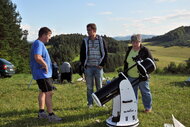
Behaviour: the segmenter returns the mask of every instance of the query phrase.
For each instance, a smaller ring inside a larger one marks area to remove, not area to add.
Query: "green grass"
[[[79,56],[77,56],[71,61],[74,62],[79,61],[80,60]]]
[[[12,78],[8,78],[0,79],[0,127],[61,127],[106,127],[105,121],[111,114],[112,108],[111,101],[106,104],[106,107],[100,107],[96,106],[92,109],[88,109],[86,105],[86,87],[85,83],[81,82],[77,82],[76,79],[79,78],[79,75],[74,75],[74,84],[65,84],[63,85],[55,84],[58,90],[54,92],[53,100],[54,104],[54,110],[56,114],[64,119],[62,123],[50,123],[46,121],[41,121],[37,119],[38,105],[37,99],[38,91],[37,83],[33,80],[31,87],[28,89],[27,87],[31,79],[31,75],[27,74],[15,74]],[[171,75],[152,75],[151,82],[151,89],[153,97],[153,113],[147,114],[143,113],[143,107],[140,94],[139,99],[138,117],[140,121],[140,127],[162,127],[164,123],[172,123],[171,115],[173,114],[176,118],[186,126],[189,127],[190,125],[189,118],[190,120],[190,86],[185,86],[183,82],[188,76],[179,75],[175,76]],[[117,73],[107,73],[105,77],[117,77]]]
[[[47,45],[46,48],[49,49],[53,47],[51,45]]]
[[[190,47],[184,47],[174,46],[166,48],[161,46],[150,46],[149,43],[145,43],[146,48],[147,47],[151,50],[151,54],[152,53],[154,58],[158,58],[160,60],[157,62],[157,66],[161,68],[165,67],[171,62],[175,62],[177,64],[181,63],[185,63],[185,60],[189,60],[187,59],[190,58]]]

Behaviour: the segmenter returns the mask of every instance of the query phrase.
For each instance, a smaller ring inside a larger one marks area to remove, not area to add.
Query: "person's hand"
[[[79,67],[79,74],[82,78],[82,74],[84,73],[84,67],[85,66],[81,65]]]
[[[102,69],[104,67],[102,66],[98,66],[99,69]]]
[[[139,79],[141,81],[145,81],[149,79],[149,76],[148,75],[144,76],[141,76],[140,74]]]
[[[45,72],[47,75],[48,71],[48,67],[49,66],[45,65],[44,66],[43,65],[41,69],[45,69],[47,71]]]

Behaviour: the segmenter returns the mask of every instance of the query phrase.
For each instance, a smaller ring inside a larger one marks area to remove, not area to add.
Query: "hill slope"
[[[147,39],[144,41],[149,42],[154,42],[151,44],[155,45],[159,45],[168,46],[166,47],[171,46],[190,46],[190,26],[182,26],[177,28],[173,30],[172,30],[167,33],[166,34],[154,37],[152,37],[151,39]]]

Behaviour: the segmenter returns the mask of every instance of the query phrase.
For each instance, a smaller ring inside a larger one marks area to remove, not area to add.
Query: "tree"
[[[16,11],[16,5],[14,4],[9,0],[0,0],[0,58],[2,58],[6,59],[11,62],[16,66],[17,70],[17,72],[23,72],[27,70],[28,72],[29,68],[29,64],[28,66],[29,60],[29,45],[27,42],[26,38],[22,40],[21,37],[23,36],[23,32],[21,28],[20,29],[21,18],[20,14],[17,12]]]

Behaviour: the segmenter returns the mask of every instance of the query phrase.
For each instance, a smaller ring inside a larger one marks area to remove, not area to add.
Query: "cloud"
[[[37,39],[38,37],[38,32],[40,28],[41,27],[36,26],[32,26],[28,24],[21,24],[22,31],[23,30],[28,30],[28,34],[29,32],[27,39],[29,41],[33,41]],[[52,37],[53,36],[57,35],[62,34],[56,30],[57,29],[51,28],[52,33]]]
[[[110,11],[104,11],[106,12],[101,12],[100,15],[111,15],[113,13]]]
[[[149,17],[141,19],[129,19],[125,24],[124,22],[121,28],[122,28],[118,34],[123,35],[130,35],[135,33],[146,34],[161,35],[166,33],[178,27],[183,26],[189,26],[190,24],[189,22],[190,18],[190,11],[188,10],[172,10],[170,14],[163,16],[157,16]],[[125,19],[124,17],[123,19]]]
[[[32,27],[30,25],[26,24],[21,24],[21,28],[24,30],[28,30]]]
[[[38,33],[38,28],[30,25],[28,24],[21,24],[21,28],[24,30],[28,30],[28,38],[27,36],[28,41],[35,41],[33,40],[37,39],[38,35],[37,37]]]
[[[156,0],[156,2],[160,3],[165,2],[174,2],[178,0]]]
[[[114,17],[109,19],[111,21],[127,21],[131,19],[124,17]]]
[[[87,6],[95,6],[95,3],[87,3]]]
[[[141,14],[146,12],[143,10],[134,10],[129,13],[134,14]]]
[[[156,16],[149,18],[145,18],[142,20],[140,21],[143,22],[149,22],[156,23],[160,23],[164,21],[171,20],[176,20],[185,19],[189,19],[190,17],[190,11],[186,10],[176,10],[171,13],[173,14],[169,14],[164,16]]]
[[[188,20],[187,19],[189,20],[190,16],[190,10],[172,10],[170,14],[162,16],[158,16],[148,17],[141,19],[135,19],[124,17],[115,17],[108,19],[111,21],[125,21],[136,22],[140,23],[138,22],[143,22],[156,23],[156,24],[160,23],[164,21],[173,20],[179,20],[184,19]]]

